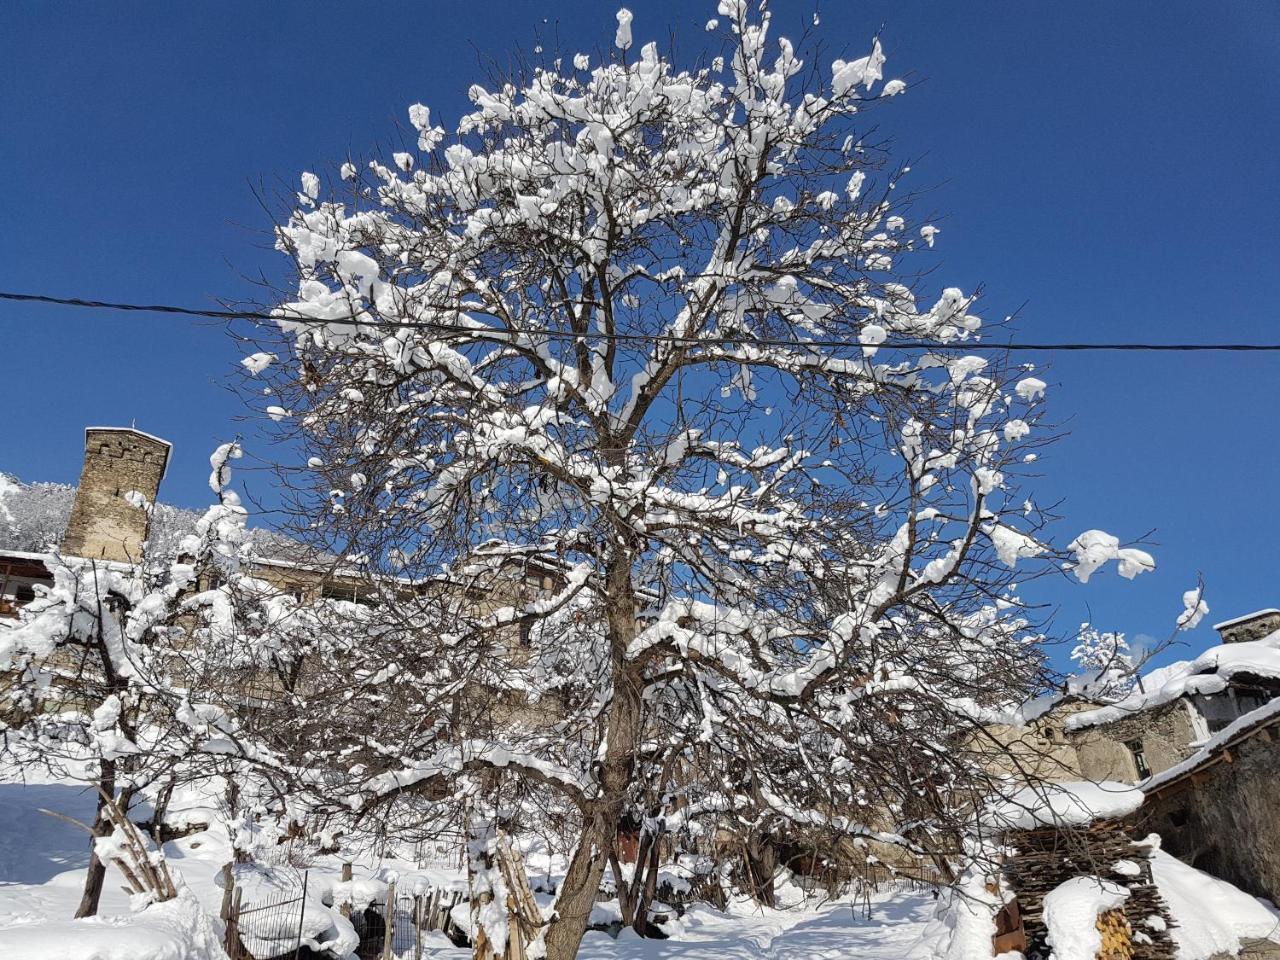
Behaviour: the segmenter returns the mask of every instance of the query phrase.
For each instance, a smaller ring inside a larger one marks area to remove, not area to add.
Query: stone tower
[[[91,427],[86,429],[86,442],[82,473],[61,547],[63,553],[70,556],[126,562],[140,561],[149,519],[145,510],[130,503],[129,493],[136,492],[154,504],[167,466],[171,445],[164,440],[130,428]]]

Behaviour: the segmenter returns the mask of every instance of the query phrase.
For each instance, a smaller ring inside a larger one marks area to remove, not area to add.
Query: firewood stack
[[[1114,960],[1175,960],[1177,950],[1170,931],[1174,925],[1167,905],[1153,881],[1151,871],[1151,847],[1144,842],[1131,840],[1118,821],[1108,820],[1073,829],[1045,828],[1007,833],[1005,842],[1014,852],[1005,860],[1004,876],[1017,897],[1026,935],[1028,960],[1042,960],[1050,955],[1043,915],[1043,899],[1060,884],[1076,876],[1095,876],[1125,886],[1131,893],[1117,914],[1123,914],[1126,930],[1119,917],[1102,917],[1099,927],[1103,935],[1102,957]],[[1152,926],[1151,917],[1159,918]]]
[[[1110,910],[1098,916],[1096,926],[1101,936],[1101,943],[1097,960],[1134,960],[1134,945],[1133,930],[1124,914],[1121,910]]]

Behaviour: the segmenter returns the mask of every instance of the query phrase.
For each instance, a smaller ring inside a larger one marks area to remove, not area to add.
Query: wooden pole
[[[223,894],[219,917],[224,923],[229,920],[232,904],[232,899],[234,892],[234,878],[231,861],[222,866],[221,874],[223,881]]]
[[[349,919],[352,913],[351,902],[351,891],[349,886],[347,888],[346,901],[340,906],[340,914],[345,918]],[[344,862],[342,866],[341,878],[342,882],[349,884],[352,880],[353,871],[351,862]]]
[[[299,916],[295,950],[294,960],[300,955],[305,918],[307,892],[309,877],[309,871],[305,871],[303,879],[301,895],[300,894]]]
[[[233,960],[240,960],[243,956],[242,944],[239,933],[239,921],[242,905],[242,889],[237,888],[232,904],[231,914],[226,926],[226,951]]]
[[[414,954],[415,960],[421,960],[422,954],[423,913],[424,909],[423,898],[419,895],[415,895],[414,900],[414,931],[415,935],[414,944]]]
[[[388,886],[386,897],[386,911],[383,954],[384,960],[391,960],[395,920],[394,922],[396,901],[395,892],[395,884],[393,880]]]

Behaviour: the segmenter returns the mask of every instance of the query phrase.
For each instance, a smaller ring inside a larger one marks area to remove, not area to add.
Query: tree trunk
[[[555,902],[556,916],[548,926],[545,939],[547,960],[573,960],[588,926],[606,859],[604,852],[611,841],[605,816],[596,816],[585,828]],[[616,831],[617,817],[613,824]]]
[[[609,863],[613,873],[622,922],[623,926],[631,926],[634,921],[633,899],[630,887],[624,877],[616,850],[611,850],[609,856]]]
[[[607,746],[598,777],[599,797],[587,812],[587,821],[555,903],[556,916],[548,926],[546,936],[547,960],[573,960],[587,927],[609,851],[613,848],[622,819],[641,734],[642,679],[627,659],[626,653],[636,632],[635,602],[631,582],[631,561],[626,549],[620,549],[607,563],[605,585],[610,651],[612,696],[607,713]]]
[[[96,839],[110,835],[113,829],[106,810],[108,800],[114,793],[116,775],[115,762],[111,760],[101,760],[100,765],[99,790],[91,843],[90,858],[81,900],[75,914],[77,919],[96,915],[105,879],[106,865],[96,853]]]
[[[649,914],[651,905],[656,894],[659,867],[661,834],[653,830],[649,835],[650,840],[647,857],[638,857],[636,867],[637,873],[644,871],[644,880],[637,900],[634,919],[631,925],[640,936],[645,936],[649,925]]]
[[[774,906],[774,876],[777,866],[777,853],[772,841],[767,835],[762,837],[752,832],[743,848],[744,865],[747,885],[752,899],[761,905],[769,907]]]

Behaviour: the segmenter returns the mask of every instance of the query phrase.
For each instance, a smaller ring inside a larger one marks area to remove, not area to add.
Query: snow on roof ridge
[[[133,562],[112,560],[102,558],[82,557],[72,554],[63,553],[60,549],[41,552],[12,550],[5,548],[0,550],[0,558],[14,558],[39,561],[48,569],[51,562],[56,561],[77,561],[97,564],[105,568],[124,571],[138,568],[138,564]]]
[[[0,548],[0,557],[10,557],[22,559],[38,560],[42,561],[51,558],[52,554],[46,552],[24,551]]]
[[[1217,631],[1266,615],[1280,614],[1280,610],[1273,608],[1266,608],[1214,624],[1212,628]]]
[[[1226,642],[1213,645],[1191,660],[1177,661],[1153,671],[1141,678],[1149,683],[1148,689],[1136,689],[1120,701],[1094,710],[1082,712],[1068,718],[1064,725],[1069,731],[1104,725],[1129,716],[1170,703],[1184,696],[1197,694],[1210,695],[1222,692],[1238,674],[1280,679],[1280,631],[1275,631],[1258,640],[1232,643]],[[1150,682],[1159,679],[1158,685]]]

